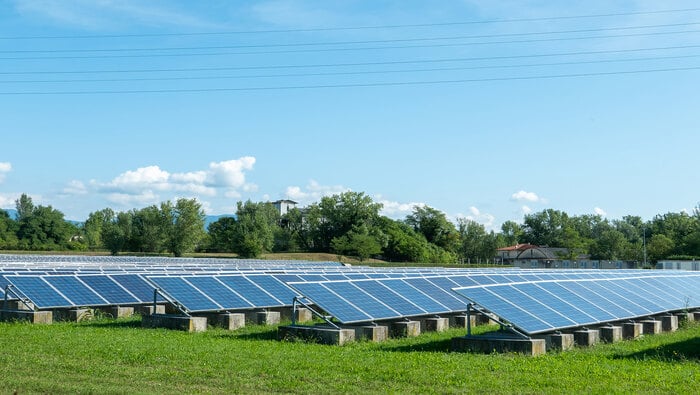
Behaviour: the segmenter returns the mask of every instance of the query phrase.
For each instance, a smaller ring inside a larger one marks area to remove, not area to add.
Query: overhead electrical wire
[[[343,27],[313,28],[236,31],[206,32],[176,33],[159,33],[125,34],[83,35],[43,36],[0,36],[0,40],[24,40],[47,39],[83,39],[106,38],[153,37],[190,36],[226,35],[272,33],[310,32],[329,31],[358,30],[388,29],[405,28],[449,26],[529,22],[611,17],[624,16],[647,15],[678,13],[686,13],[700,11],[700,8],[686,8],[682,9],[675,9],[629,12],[594,14],[527,18],[499,19],[435,23],[407,24]]]
[[[125,55],[53,56],[13,57],[0,57],[0,60],[43,60],[52,59],[56,60],[63,59],[97,59],[120,58],[138,58],[171,57],[213,56],[230,55],[246,55],[269,54],[298,53],[325,52],[355,51],[397,49],[453,47],[458,46],[486,45],[517,44],[543,42],[566,41],[597,39],[667,35],[693,33],[700,33],[700,30],[686,30],[684,31],[660,32],[637,33],[613,35],[590,36],[582,37],[563,37],[536,39],[520,40],[478,42],[441,44],[394,46],[366,47],[308,49],[269,51],[229,52],[193,53],[163,54],[135,54]]]
[[[497,65],[450,67],[413,69],[391,70],[352,71],[338,72],[298,73],[277,74],[222,76],[200,76],[166,77],[120,78],[41,80],[0,80],[0,84],[54,83],[83,83],[106,82],[135,82],[158,81],[216,80],[235,79],[257,79],[264,78],[329,76],[352,75],[393,74],[399,74],[423,72],[476,70],[507,69],[537,67],[566,66],[611,63],[650,61],[676,59],[699,58],[700,54],[686,55],[617,59],[564,62],[538,63],[507,65]]]
[[[371,44],[388,43],[434,41],[468,39],[477,39],[507,37],[580,33],[585,33],[609,31],[631,30],[700,25],[700,22],[687,22],[685,23],[646,25],[581,29],[550,31],[529,32],[476,35],[443,36],[435,37],[418,37],[399,39],[365,40],[325,42],[314,42],[271,44],[222,45],[216,46],[163,47],[129,48],[115,48],[111,49],[105,48],[60,49],[0,50],[0,53],[74,53],[97,52],[133,52],[156,51],[203,50],[233,49],[246,48],[265,48],[341,45]],[[652,34],[665,32],[640,33],[643,34]]]
[[[656,47],[590,51],[577,51],[531,54],[451,58],[386,61],[365,62],[332,63],[271,65],[259,66],[203,67],[193,68],[167,68],[145,69],[116,69],[94,70],[44,70],[22,71],[0,71],[0,75],[28,75],[51,74],[63,75],[68,74],[95,74],[118,73],[187,72],[200,71],[222,71],[245,70],[292,69],[307,68],[349,67],[366,66],[433,63],[473,61],[505,60],[510,59],[536,58],[589,55],[618,54],[653,51],[680,50],[700,48],[700,45],[688,45]]]
[[[623,75],[665,72],[700,70],[700,66],[695,67],[686,67],[619,71],[544,75],[482,78],[466,79],[420,81],[387,82],[367,83],[359,83],[316,85],[298,85],[259,87],[204,88],[180,89],[162,89],[118,90],[69,91],[0,92],[0,95],[9,96],[56,95],[116,94],[173,93],[233,92],[242,91],[272,91],[291,90],[337,88],[396,86],[425,85],[459,84],[468,83],[525,80],[569,78],[574,78],[598,76]]]

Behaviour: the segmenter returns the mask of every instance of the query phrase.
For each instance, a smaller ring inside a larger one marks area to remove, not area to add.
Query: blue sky
[[[693,209],[700,201],[700,88],[700,8],[695,1],[375,1],[204,1],[19,0],[0,2],[0,208],[12,208],[21,192],[30,195],[36,204],[54,206],[72,220],[84,220],[90,212],[110,207],[120,212],[182,197],[198,199],[210,215],[233,213],[237,201],[292,199],[306,206],[326,195],[349,191],[363,192],[384,205],[383,215],[403,219],[417,203],[437,208],[453,219],[466,216],[496,231],[506,219],[521,222],[525,214],[553,207],[573,215],[597,213],[613,220],[629,214],[651,219],[654,215]]]

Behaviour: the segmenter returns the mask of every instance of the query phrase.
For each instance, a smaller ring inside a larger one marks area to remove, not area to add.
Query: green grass
[[[35,325],[20,323],[0,323],[0,393],[139,393],[189,394],[194,393],[457,393],[658,393],[700,393],[700,325],[696,323],[675,333],[644,337],[636,340],[547,355],[535,358],[516,355],[487,355],[449,352],[450,338],[464,335],[464,330],[425,334],[413,339],[394,339],[381,343],[360,342],[340,347],[305,343],[276,341],[276,327],[252,326],[233,332],[216,329],[194,334],[168,330],[141,328],[139,318],[118,320],[101,320],[85,323],[58,323],[51,325]]]

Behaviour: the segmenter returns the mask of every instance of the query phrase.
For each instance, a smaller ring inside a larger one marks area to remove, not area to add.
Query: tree
[[[647,251],[649,258],[653,261],[657,261],[666,257],[671,254],[674,249],[674,244],[673,240],[669,237],[665,235],[661,234],[654,234],[649,240],[647,244]]]
[[[626,248],[627,242],[623,234],[615,229],[610,228],[610,229],[603,231],[599,237],[596,240],[591,250],[591,256],[593,259],[608,260],[616,260],[620,259]]]
[[[178,257],[187,252],[192,252],[205,235],[204,226],[204,219],[205,215],[200,204],[196,199],[186,199],[182,198],[178,199],[174,207],[169,201],[161,205],[162,214],[167,222],[167,244],[169,251]]]
[[[210,249],[217,252],[233,252],[236,221],[236,219],[232,217],[223,217],[212,223],[208,226],[208,232],[210,236]]]
[[[524,233],[522,227],[517,223],[513,221],[509,220],[504,222],[501,226],[501,234],[503,235],[503,239],[506,246],[518,245]]]
[[[16,221],[10,218],[8,213],[4,210],[0,209],[0,249],[18,249],[18,240],[16,234],[18,229],[18,225]]]
[[[124,249],[130,238],[133,225],[133,212],[121,212],[116,215],[116,218],[103,224],[102,234],[101,234],[104,247],[108,249],[113,256]]]
[[[343,236],[356,227],[366,226],[371,234],[379,217],[379,211],[382,207],[382,203],[374,203],[371,198],[363,193],[353,192],[347,192],[336,195],[323,197],[319,203],[310,205],[307,211],[305,219],[308,225],[307,232],[311,248],[318,251],[331,251],[331,242],[334,238]]]
[[[240,202],[237,203],[236,219],[232,234],[233,250],[242,257],[251,258],[257,257],[264,252],[268,252],[272,250],[274,243],[274,237],[275,229],[278,225],[280,218],[279,213],[271,203],[254,203],[249,200],[244,203]]]
[[[374,255],[379,254],[382,250],[380,244],[374,236],[370,235],[366,227],[358,227],[357,229],[353,229],[342,236],[334,238],[331,243],[333,251],[339,254],[357,256],[360,261],[363,261]]]
[[[440,247],[450,252],[454,252],[458,251],[460,243],[459,234],[454,224],[449,221],[443,213],[436,209],[426,206],[415,206],[412,214],[407,216],[405,222],[414,228],[418,233],[423,234],[427,241]]]
[[[25,212],[22,218],[19,222],[19,228],[17,233],[20,248],[32,250],[61,250],[67,248],[73,232],[73,227],[64,220],[63,213],[54,209],[50,206],[36,206],[29,214]]]
[[[487,261],[496,255],[495,239],[495,235],[487,233],[484,226],[472,220],[464,218],[458,218],[459,233],[461,241],[460,255],[462,259],[478,262]]]
[[[28,218],[33,214],[35,207],[33,203],[32,198],[27,195],[23,193],[20,198],[15,201],[15,203],[17,214],[16,220],[19,222],[24,219]]]
[[[103,238],[103,232],[106,225],[107,224],[114,221],[116,215],[114,211],[108,207],[102,210],[90,213],[84,225],[84,232],[88,248],[92,249],[96,249],[104,247]]]
[[[156,253],[164,252],[167,248],[169,224],[166,215],[170,215],[170,209],[166,207],[167,213],[157,206],[153,205],[148,207],[132,211],[132,216],[130,236],[128,239],[128,248],[132,251]]]
[[[555,247],[563,247],[563,242],[564,228],[567,223],[569,218],[567,214],[561,211],[551,209],[547,209],[541,212],[525,215],[523,228],[524,232],[523,238],[524,242],[536,245]]]

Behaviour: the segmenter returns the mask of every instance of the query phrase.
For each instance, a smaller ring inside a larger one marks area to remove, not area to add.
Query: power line
[[[578,65],[632,62],[678,59],[699,58],[700,54],[687,55],[634,58],[584,61],[537,63],[509,65],[499,65],[452,67],[411,69],[334,72],[304,73],[270,74],[258,75],[216,76],[157,77],[135,78],[111,78],[89,79],[37,80],[0,80],[0,84],[56,83],[83,83],[106,82],[135,82],[158,81],[220,80],[229,79],[255,79],[266,78],[331,76],[354,75],[399,74],[422,72],[475,70],[506,69],[537,67],[566,66]]]
[[[131,73],[174,72],[215,71],[254,70],[316,68],[370,66],[408,64],[435,63],[473,61],[505,60],[510,59],[535,58],[567,56],[614,54],[654,51],[677,50],[700,48],[700,45],[683,45],[679,46],[673,46],[593,51],[581,51],[535,54],[492,56],[436,59],[410,60],[371,62],[331,63],[309,64],[295,65],[291,64],[283,65],[251,66],[219,67],[185,68],[135,69],[87,70],[55,71],[44,70],[40,71],[0,71],[0,75],[27,75],[56,74],[60,75],[73,74]]]
[[[405,64],[460,62],[536,58],[568,56],[616,54],[653,51],[661,51],[700,48],[700,45],[680,45],[676,46],[643,48],[620,49],[593,51],[561,52],[538,54],[491,56],[483,56],[460,58],[402,60],[375,62],[329,63],[304,64],[298,65],[290,64],[284,65],[250,66],[212,67],[177,68],[145,69],[80,70],[58,71],[41,70],[37,71],[0,71],[0,75],[24,75],[57,74],[61,75],[72,74],[142,73],[184,72],[203,71],[263,70],[288,69],[369,66],[383,66]]]
[[[0,53],[76,53],[99,52],[133,52],[156,51],[203,50],[237,49],[242,48],[263,48],[317,46],[370,44],[450,40],[469,39],[475,39],[545,35],[560,34],[583,33],[644,29],[700,25],[700,21],[683,23],[648,25],[614,27],[535,32],[508,33],[481,35],[469,35],[407,38],[400,39],[364,40],[356,41],[313,42],[275,44],[256,44],[213,46],[166,47],[126,48],[116,48],[112,49],[100,48],[66,49],[17,50],[0,50]],[[640,34],[655,34],[652,32]]]
[[[387,29],[426,27],[471,25],[484,24],[530,22],[611,17],[676,13],[686,13],[700,11],[700,8],[687,8],[683,9],[675,9],[648,11],[594,14],[529,18],[497,19],[479,21],[465,21],[434,23],[385,25],[321,28],[287,29],[256,30],[244,31],[201,32],[183,33],[155,33],[133,34],[77,35],[53,36],[12,36],[0,37],[0,40],[24,40],[47,39],[83,39],[106,38],[151,37],[196,36],[230,35],[245,34],[276,33],[310,32],[329,31],[358,30]]]
[[[120,90],[83,91],[23,92],[0,92],[0,95],[11,96],[54,95],[76,95],[99,94],[132,94],[155,93],[194,93],[217,92],[260,91],[291,90],[337,88],[373,87],[390,86],[433,85],[453,84],[485,82],[547,79],[591,77],[596,76],[625,75],[666,72],[700,70],[700,66],[694,67],[671,68],[638,70],[605,72],[526,76],[485,78],[423,81],[387,82],[371,83],[343,84],[282,86],[268,87],[209,88],[189,89]]]
[[[324,52],[356,51],[375,50],[422,48],[433,48],[463,46],[483,45],[518,44],[542,42],[567,41],[597,39],[650,36],[695,33],[700,33],[700,30],[687,30],[683,31],[639,33],[629,34],[594,36],[554,38],[519,40],[460,43],[420,45],[368,47],[344,48],[304,49],[291,50],[271,51],[229,52],[197,53],[164,54],[124,55],[105,55],[83,56],[47,56],[25,57],[0,57],[0,60],[46,60],[50,59],[54,60],[65,59],[99,59],[122,58],[138,58],[171,57],[213,56],[232,55],[247,55],[270,54],[297,53]]]

